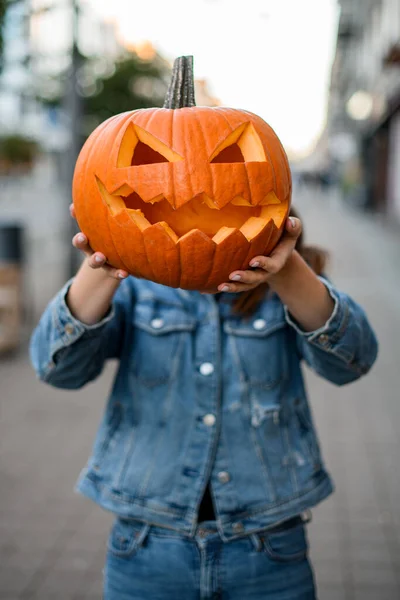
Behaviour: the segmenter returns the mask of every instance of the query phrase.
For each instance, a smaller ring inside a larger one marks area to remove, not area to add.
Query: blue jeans
[[[316,596],[312,571],[307,556],[308,546],[304,522],[298,517],[277,528],[257,534],[248,535],[234,541],[222,542],[214,522],[201,523],[193,539],[170,530],[132,521],[116,519],[110,535],[105,568],[104,589],[104,600],[291,600],[315,600]]]

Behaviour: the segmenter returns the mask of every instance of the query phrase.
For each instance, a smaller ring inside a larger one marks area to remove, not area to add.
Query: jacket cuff
[[[286,320],[288,324],[294,328],[296,332],[308,341],[325,350],[332,350],[335,345],[339,342],[345,331],[348,319],[349,312],[349,308],[345,298],[323,277],[318,277],[325,286],[334,302],[334,307],[331,315],[325,324],[321,327],[313,331],[309,332],[304,331],[299,324],[290,314],[286,306],[284,307]]]
[[[114,317],[114,308],[112,306],[104,318],[94,325],[89,325],[80,321],[72,315],[66,301],[66,297],[73,281],[73,278],[65,284],[53,301],[53,312],[52,310],[54,324],[56,328],[64,346],[68,346],[84,335],[91,337],[96,335],[100,329]]]

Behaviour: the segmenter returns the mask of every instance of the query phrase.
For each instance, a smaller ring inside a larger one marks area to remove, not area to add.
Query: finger
[[[296,245],[296,242],[301,232],[301,220],[290,217],[287,221],[284,234],[281,240],[269,256],[258,256],[250,261],[250,266],[260,268],[271,274],[275,274],[280,271],[293,251]]]
[[[88,264],[91,268],[96,269],[101,268],[106,271],[108,275],[116,279],[120,280],[124,279],[128,276],[128,272],[120,269],[117,269],[106,263],[107,259],[102,253],[96,252],[88,259]]]
[[[229,278],[230,280],[229,285],[233,282],[239,282],[242,284],[250,285],[254,284],[258,285],[263,282],[267,280],[268,274],[262,269],[250,269],[243,271],[236,271],[230,274]]]
[[[286,220],[285,227],[285,236],[289,235],[290,236],[295,238],[296,239],[298,238],[301,232],[302,228],[302,224],[300,220],[300,219],[291,216]]]
[[[127,278],[129,274],[126,271],[114,268],[109,265],[106,265],[102,268],[107,271],[110,276],[118,280],[122,280]]]
[[[129,275],[126,271],[112,267],[112,266],[107,264],[107,260],[104,254],[99,252],[95,252],[88,260],[88,264],[91,268],[96,269],[102,268],[104,270],[112,277],[119,279],[123,279]]]
[[[88,264],[91,268],[96,269],[103,267],[106,263],[106,259],[105,255],[99,252],[95,252],[89,257]]]
[[[260,282],[248,284],[240,283],[234,283],[228,282],[224,283],[219,286],[218,287],[218,291],[222,292],[237,293],[248,291],[257,287],[261,281]]]
[[[69,206],[69,211],[72,218],[76,219],[76,215],[75,208],[73,203],[72,202]]]
[[[89,257],[93,255],[93,251],[90,247],[87,237],[81,232],[80,232],[73,237],[72,242],[73,246],[84,253],[85,255]]]

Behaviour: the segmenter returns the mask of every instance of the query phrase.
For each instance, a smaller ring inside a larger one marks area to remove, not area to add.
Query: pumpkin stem
[[[167,92],[163,108],[174,109],[196,106],[195,99],[194,81],[193,72],[193,56],[180,56],[174,62],[171,80]]]

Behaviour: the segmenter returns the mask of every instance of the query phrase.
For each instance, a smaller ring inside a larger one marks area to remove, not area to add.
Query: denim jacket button
[[[164,322],[163,319],[159,318],[153,318],[151,322],[151,327],[154,329],[160,329],[164,326]]]
[[[215,415],[211,414],[206,414],[203,418],[203,422],[206,426],[210,427],[214,425],[216,421],[216,419]]]
[[[319,335],[318,340],[321,344],[326,345],[329,340],[329,339],[328,335],[324,334],[320,334],[322,335]]]
[[[67,323],[64,328],[65,332],[69,335],[73,334],[74,332],[74,327],[71,323]]]
[[[265,328],[267,323],[266,322],[265,320],[260,318],[261,319],[256,319],[253,323],[253,328],[258,331],[263,329]]]
[[[244,527],[243,523],[239,522],[237,522],[232,525],[232,530],[236,533],[240,533],[244,531]]]
[[[208,362],[206,362],[201,364],[199,370],[202,375],[205,376],[211,375],[214,371],[214,365]]]
[[[230,480],[230,474],[226,471],[220,471],[217,476],[220,483],[224,484],[229,482]]]

